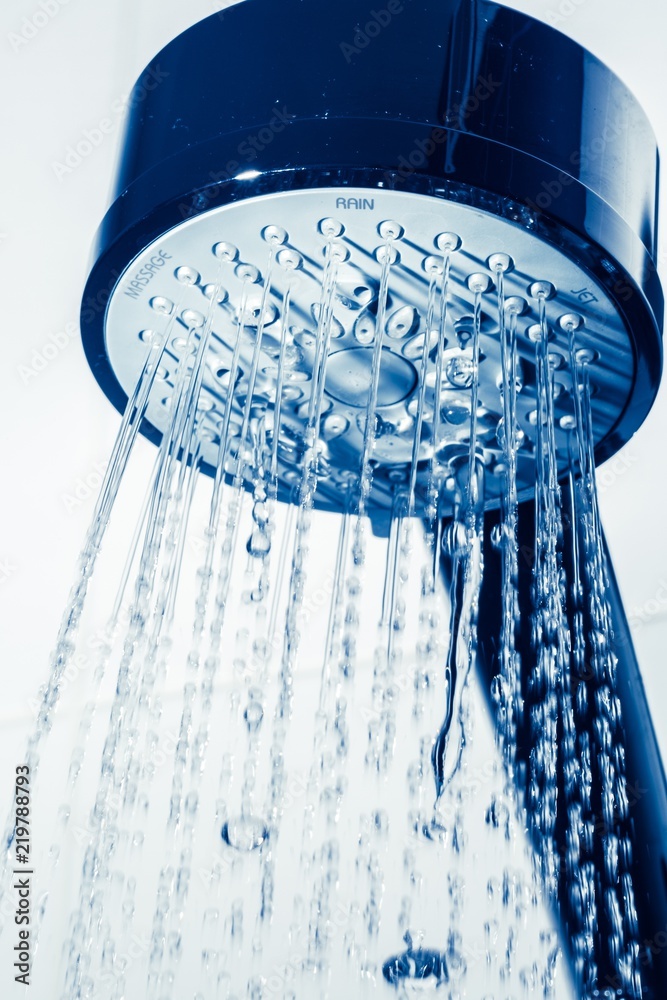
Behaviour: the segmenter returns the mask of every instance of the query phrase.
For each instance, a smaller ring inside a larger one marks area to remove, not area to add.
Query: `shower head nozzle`
[[[360,16],[359,4],[348,0],[325,9],[310,0],[248,0],[189,29],[164,49],[149,66],[155,89],[138,86],[128,123],[117,197],[103,224],[82,311],[84,345],[93,371],[112,401],[122,408],[140,372],[148,342],[169,332],[142,430],[158,441],[168,418],[179,359],[206,332],[209,339],[198,413],[203,467],[212,473],[220,456],[220,434],[226,430],[225,473],[238,475],[258,433],[272,444],[282,496],[298,486],[312,428],[317,440],[317,506],[339,510],[367,460],[374,468],[368,508],[389,509],[398,489],[413,489],[416,508],[426,505],[435,468],[443,510],[457,503],[460,464],[474,432],[485,470],[487,503],[497,504],[503,481],[502,333],[510,323],[516,336],[519,490],[532,493],[540,408],[536,399],[535,342],[548,336],[560,470],[567,471],[578,381],[574,357],[590,366],[596,459],[609,457],[641,424],[657,391],[661,362],[662,297],[654,266],[656,147],[644,115],[618,79],[581,47],[547,26],[485,0],[413,1]],[[300,59],[286,60],[282,37]],[[248,73],[249,39],[256,73]]]

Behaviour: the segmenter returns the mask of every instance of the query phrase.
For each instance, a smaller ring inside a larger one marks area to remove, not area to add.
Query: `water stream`
[[[451,265],[462,241],[446,232],[423,262],[425,294],[404,466],[381,517],[375,507],[375,480],[394,429],[382,396],[385,336],[397,336],[392,283],[400,280],[402,227],[390,221],[380,226],[375,306],[359,326],[367,365],[358,414],[359,450],[337,499],[339,514],[318,509],[340,417],[326,417],[334,395],[329,370],[341,324],[337,317],[349,252],[340,223],[325,218],[314,331],[305,338],[292,292],[306,262],[278,226],[266,226],[263,270],[241,261],[234,245],[217,243],[206,314],[167,305],[126,408],[65,612],[26,758],[36,778],[38,754],[52,732],[62,675],[75,651],[85,600],[133,446],[177,319],[186,328],[175,369],[166,427],[130,540],[65,783],[57,781],[57,754],[46,764],[59,796],[49,863],[40,868],[42,945],[34,975],[58,984],[51,997],[167,1000],[415,995],[481,998],[603,996],[599,970],[612,968],[625,998],[642,998],[621,719],[595,475],[590,353],[577,348],[578,318],[565,316],[574,407],[569,424],[571,531],[564,531],[563,473],[548,303],[556,290],[536,281],[528,292],[539,321],[529,326],[532,358],[518,347],[525,301],[507,292],[508,255],[493,254],[487,272],[472,271],[462,292]],[[529,641],[521,647],[518,464],[526,436],[520,418],[524,365],[535,372],[534,438],[535,526]],[[497,496],[501,512],[490,539],[499,556],[499,626],[489,715],[476,662],[485,566],[486,511]],[[207,366],[230,276],[241,285],[224,402],[215,423],[207,422]],[[497,455],[489,461],[487,391],[479,379],[492,299],[499,361]],[[283,437],[283,409],[300,378],[310,381],[300,436]],[[268,349],[274,350],[275,390],[269,403],[260,386]],[[204,445],[214,439],[217,459],[209,477],[202,475]],[[284,482],[279,469],[287,448],[296,456],[293,479]],[[443,425],[458,427],[456,448],[442,449]],[[12,866],[13,818],[6,829],[3,865]],[[463,323],[454,307],[464,291],[473,307]],[[201,278],[183,267],[176,278],[185,289]],[[518,733],[528,733],[530,753],[520,761]],[[299,369],[306,343],[313,354],[306,375]]]

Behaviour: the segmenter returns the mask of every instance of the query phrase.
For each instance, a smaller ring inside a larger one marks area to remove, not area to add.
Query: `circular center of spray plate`
[[[325,389],[328,396],[333,400],[347,406],[367,408],[371,387],[373,352],[371,348],[349,348],[330,355],[327,366]],[[389,351],[384,352],[380,362],[381,378],[377,393],[377,408],[387,407],[401,402],[411,394],[417,383],[417,372],[411,363]]]
[[[435,481],[441,497],[441,513],[460,499],[460,469],[469,448],[473,424],[478,456],[484,464],[486,505],[497,504],[504,482],[502,332],[498,263],[503,266],[505,329],[511,310],[516,324],[517,478],[520,497],[534,491],[537,430],[536,349],[541,338],[539,289],[550,289],[544,304],[552,378],[556,449],[560,473],[567,471],[576,423],[568,318],[576,323],[576,348],[590,358],[595,442],[607,435],[623,410],[633,385],[634,363],[628,334],[601,286],[562,253],[530,232],[531,220],[510,221],[475,207],[414,194],[377,190],[323,188],[256,197],[208,211],[172,229],[141,252],[118,280],[108,307],[105,336],[109,361],[125,393],[131,394],[151,344],[165,342],[146,411],[146,420],[161,432],[167,425],[180,369],[208,336],[196,418],[204,469],[212,474],[223,450],[226,476],[240,472],[250,484],[259,448],[274,459],[282,497],[290,495],[309,471],[317,507],[339,510],[357,490],[364,464],[373,472],[368,510],[390,509],[398,492],[408,490],[416,462],[414,508],[418,513]],[[226,426],[226,447],[220,448],[220,433]]]

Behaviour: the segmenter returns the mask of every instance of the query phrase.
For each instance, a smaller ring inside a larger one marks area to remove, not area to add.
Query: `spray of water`
[[[388,221],[380,227],[376,308],[362,331],[371,362],[360,417],[359,462],[342,493],[320,644],[314,647],[309,585],[318,557],[315,509],[327,457],[323,445],[330,359],[349,248],[341,224],[326,218],[320,225],[323,249],[308,403],[299,440],[284,442],[282,417],[301,319],[291,293],[305,262],[279,227],[266,226],[264,271],[243,262],[232,244],[216,243],[217,269],[205,317],[191,312],[174,377],[169,416],[123,570],[94,679],[94,697],[116,652],[118,660],[94,797],[81,842],[81,868],[64,936],[63,995],[89,998],[102,977],[113,1000],[126,996],[129,970],[115,959],[141,926],[147,942],[141,957],[143,994],[151,1000],[176,999],[195,966],[197,997],[330,996],[391,986],[409,996],[418,989],[481,990],[490,997],[524,989],[546,998],[567,995],[551,907],[567,920],[579,995],[595,996],[601,967],[614,969],[626,997],[642,997],[620,706],[616,692],[604,549],[595,484],[589,353],[577,349],[578,317],[564,316],[575,407],[570,426],[571,532],[564,531],[547,303],[556,290],[544,280],[528,289],[540,321],[530,326],[536,376],[534,560],[532,574],[531,655],[520,656],[518,456],[523,442],[518,403],[523,381],[517,331],[527,302],[506,292],[512,259],[499,252],[466,280],[473,307],[468,332],[454,327],[452,260],[462,244],[451,232],[437,237],[437,254],[422,258],[428,295],[418,344],[412,430],[405,475],[394,485],[384,539],[369,536],[382,421],[383,339],[391,333],[392,282],[401,265],[402,226]],[[494,476],[502,481],[499,524],[490,538],[500,555],[500,629],[493,695],[499,753],[485,781],[493,786],[484,824],[471,820],[472,713],[489,476],[480,378],[482,326],[489,300],[496,302],[501,412]],[[38,748],[51,728],[62,675],[73,653],[89,582],[180,303],[165,309],[163,332],[154,335],[121,425],[63,620],[27,761],[36,769]],[[194,600],[175,692],[168,684],[180,644],[182,578],[192,569],[189,549],[201,488],[206,407],[205,371],[227,274],[241,285],[223,409],[216,425],[217,451],[194,578]],[[481,834],[504,860],[489,871],[483,903],[471,907],[466,886],[479,853],[468,846]],[[258,390],[267,326],[281,307],[272,407]],[[55,867],[66,834],[84,751],[76,746],[52,855]],[[170,764],[161,777],[154,762],[168,700],[177,724]],[[145,836],[153,816],[167,833],[151,880]],[[441,447],[443,420],[461,426],[460,414],[467,416],[454,456]],[[385,568],[381,597],[363,584],[372,552]],[[282,448],[298,453],[298,471],[287,489],[279,474]],[[479,918],[483,931],[483,972],[478,971],[467,939]],[[524,815],[532,837],[532,865],[522,874],[514,863],[526,848],[520,832]],[[518,751],[522,728],[532,743],[524,789]],[[200,922],[194,966],[187,932],[194,912]],[[94,708],[93,696],[80,729],[85,744]],[[454,516],[444,517],[445,495],[455,497]],[[528,913],[536,917],[532,946],[525,926]],[[416,747],[402,776],[405,747]],[[462,394],[451,406],[446,385]],[[14,835],[7,827],[5,861]]]

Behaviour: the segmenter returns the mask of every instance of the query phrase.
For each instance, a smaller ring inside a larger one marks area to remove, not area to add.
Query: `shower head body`
[[[493,254],[508,255],[505,292],[516,305],[522,384],[518,409],[523,438],[518,470],[520,492],[532,492],[535,409],[534,344],[530,338],[540,313],[533,282],[547,279],[556,290],[545,306],[554,359],[560,468],[567,469],[573,393],[578,389],[569,368],[565,317],[577,317],[577,346],[592,357],[596,461],[603,461],[624,444],[645,418],[656,393],[661,369],[662,294],[655,267],[657,164],[656,143],[644,113],[619,79],[582,47],[545,24],[486,0],[395,0],[371,9],[350,0],[325,7],[311,0],[247,0],[195,25],[164,48],[140,77],[131,101],[114,201],[100,229],[82,309],[82,336],[92,371],[115,406],[122,408],[141,367],[146,342],[170,309],[179,310],[177,331],[165,355],[162,393],[154,393],[142,430],[156,442],[162,434],[182,335],[194,315],[205,315],[216,286],[221,288],[203,389],[203,468],[213,471],[235,340],[241,328],[246,339],[235,390],[242,406],[254,337],[261,336],[263,351],[253,392],[280,441],[280,483],[286,496],[297,480],[321,322],[327,236],[339,244],[320,435],[320,470],[315,504],[339,510],[348,484],[359,474],[378,322],[382,336],[370,507],[389,509],[396,487],[407,483],[413,458],[419,463],[417,493],[422,503],[428,467],[440,464],[444,497],[456,501],[456,470],[469,440],[470,341],[475,312],[475,276],[488,275],[488,288],[480,297],[479,444],[487,469],[487,501],[497,503],[502,465],[499,438],[500,325]],[[451,267],[446,318],[439,298],[429,315],[432,258]],[[297,253],[296,271],[276,264],[268,276],[267,226],[284,234],[275,249]],[[389,220],[399,235],[390,241],[396,256],[382,297],[383,224]],[[273,428],[280,344],[290,340],[279,426]],[[222,241],[235,251],[220,272],[214,251]],[[233,413],[230,471],[243,445],[232,438],[242,419]],[[184,266],[196,277],[186,288],[175,275]],[[434,381],[437,351],[445,373]],[[291,315],[281,315],[289,287]],[[250,284],[246,264],[258,269]]]

